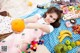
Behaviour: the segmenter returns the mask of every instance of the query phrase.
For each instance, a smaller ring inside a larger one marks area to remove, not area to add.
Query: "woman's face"
[[[53,23],[58,19],[58,15],[55,13],[46,13],[46,21],[49,23]]]

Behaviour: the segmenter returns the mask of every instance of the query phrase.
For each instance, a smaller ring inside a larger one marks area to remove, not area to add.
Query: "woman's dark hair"
[[[53,23],[50,24],[55,28],[59,27],[60,26],[60,22],[59,21],[61,17],[62,13],[63,12],[55,7],[50,7],[47,11],[43,16],[45,19],[46,17],[46,13],[56,13],[58,15],[58,19]]]

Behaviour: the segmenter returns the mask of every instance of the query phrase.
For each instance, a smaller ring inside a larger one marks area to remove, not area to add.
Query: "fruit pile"
[[[70,42],[70,40],[66,40],[65,45],[67,46],[68,50],[72,50],[72,48],[76,47],[76,43],[74,42]]]
[[[66,40],[65,43],[66,44],[63,44],[61,43],[64,39],[65,37],[69,36],[71,39],[72,40],[72,33],[70,31],[66,30],[62,30],[59,35],[58,38],[60,43],[58,44],[54,47],[54,49],[55,53],[66,53],[70,50],[71,50],[77,46],[80,46],[80,40],[74,41],[76,42],[73,41],[71,42],[70,40]],[[73,28],[76,32],[76,28],[78,32],[78,30],[80,31],[80,24],[79,27],[73,27]],[[78,29],[78,28],[79,28],[79,29]]]
[[[72,25],[73,32],[76,34],[80,34],[80,25],[74,25],[73,27]]]
[[[38,40],[40,41],[32,41],[31,44],[28,44],[27,49],[27,50],[30,49],[34,51],[36,51],[38,45],[41,45],[45,42],[42,40]]]
[[[65,44],[60,43],[55,46],[54,49],[55,53],[66,53],[71,50],[77,46],[80,46],[80,40],[74,41],[76,42],[72,41],[72,43],[70,40],[66,40],[65,43]]]

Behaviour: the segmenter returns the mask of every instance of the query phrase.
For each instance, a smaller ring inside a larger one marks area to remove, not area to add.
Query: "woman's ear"
[[[50,13],[46,12],[45,13],[44,15],[43,13],[43,17],[46,18],[46,16]]]
[[[48,15],[48,13],[45,14]]]

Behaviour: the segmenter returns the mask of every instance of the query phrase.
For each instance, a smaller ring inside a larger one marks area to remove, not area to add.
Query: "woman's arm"
[[[48,25],[36,23],[28,23],[26,26],[26,28],[36,29],[40,29],[45,32],[50,33],[50,29]]]
[[[37,21],[40,17],[39,15],[34,15],[34,16],[24,19],[25,23],[33,23]]]

